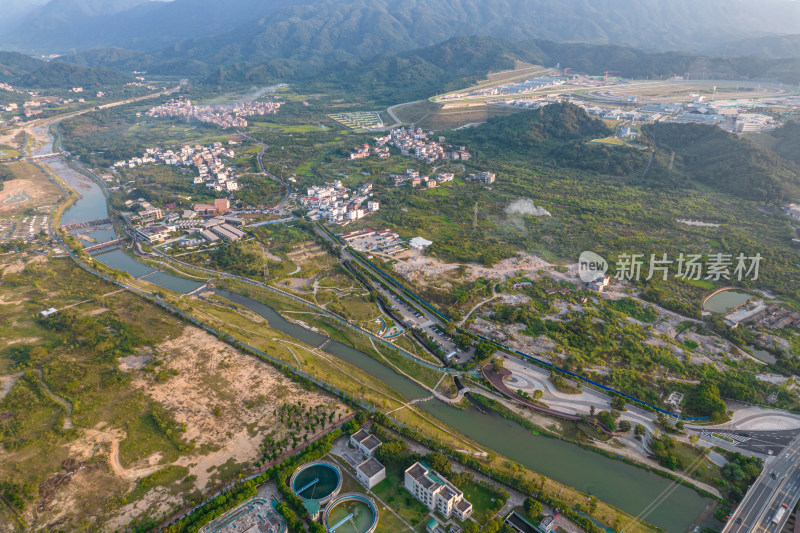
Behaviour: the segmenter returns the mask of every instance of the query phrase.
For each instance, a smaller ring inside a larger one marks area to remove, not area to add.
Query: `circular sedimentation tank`
[[[377,507],[372,499],[363,495],[355,493],[347,493],[332,499],[323,516],[323,523],[328,533],[374,533],[378,522],[378,511]]]
[[[339,467],[331,463],[323,461],[318,461],[301,465],[290,478],[290,486],[295,495],[304,500],[317,500],[323,508],[332,498],[336,496],[341,488],[342,480],[342,475]]]

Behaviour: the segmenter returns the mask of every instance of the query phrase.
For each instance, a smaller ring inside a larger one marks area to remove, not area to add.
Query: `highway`
[[[778,456],[767,460],[763,472],[750,489],[724,528],[722,533],[742,533],[761,532],[776,533],[780,531],[797,504],[800,493],[800,436],[797,436]],[[781,520],[776,525],[772,520],[783,503],[788,508]]]

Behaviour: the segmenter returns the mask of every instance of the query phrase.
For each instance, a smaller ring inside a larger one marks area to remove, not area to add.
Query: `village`
[[[233,174],[233,170],[225,166],[221,159],[223,157],[231,158],[235,156],[232,148],[227,148],[220,142],[216,142],[209,146],[198,145],[190,146],[184,146],[177,150],[167,150],[157,147],[147,148],[144,156],[132,158],[126,161],[117,161],[112,168],[126,168],[133,169],[144,164],[161,163],[172,165],[194,166],[200,174],[193,179],[195,186],[204,184],[208,188],[218,192],[223,191],[229,192],[239,190],[239,185]],[[235,146],[237,141],[228,141],[228,146]]]
[[[427,163],[431,164],[438,160],[469,161],[472,156],[463,145],[455,149],[445,143],[445,138],[440,136],[437,141],[433,141],[428,138],[432,133],[426,133],[420,128],[408,128],[403,127],[393,129],[385,136],[373,138],[377,146],[371,150],[383,159],[389,157],[388,146],[392,146],[400,150],[401,154],[405,156],[410,155]],[[370,147],[366,144],[350,155],[350,159],[360,159],[370,155]]]
[[[245,117],[276,114],[284,102],[261,102],[249,101],[226,106],[195,105],[189,100],[172,99],[162,105],[153,107],[146,112],[147,116],[155,118],[183,118],[187,120],[197,120],[201,122],[215,124],[223,129],[247,127],[248,123]]]
[[[322,186],[314,186],[307,189],[307,195],[300,198],[300,204],[308,210],[307,215],[312,220],[325,219],[337,224],[344,225],[362,218],[368,214],[378,211],[380,207],[379,201],[373,199],[372,184],[368,183],[363,185],[357,189],[356,193],[351,196],[351,191],[343,186],[340,179]]]

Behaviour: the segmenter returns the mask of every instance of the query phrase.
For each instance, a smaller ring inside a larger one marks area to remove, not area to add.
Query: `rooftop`
[[[367,437],[360,441],[365,447],[371,450],[374,450],[382,444],[380,440],[376,437],[368,433]]]
[[[372,477],[377,474],[384,469],[384,466],[374,458],[371,458],[358,465],[358,470],[365,474],[368,477]]]

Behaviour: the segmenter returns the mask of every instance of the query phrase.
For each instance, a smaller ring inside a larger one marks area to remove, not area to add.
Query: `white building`
[[[153,225],[151,226],[147,226],[140,228],[136,228],[135,232],[138,238],[146,241],[151,244],[163,241],[170,237],[171,230],[167,226],[159,225]]]
[[[350,437],[350,443],[361,452],[364,457],[372,457],[377,449],[382,443],[378,438],[362,429],[360,429]]]
[[[433,242],[428,240],[421,237],[413,237],[409,242],[409,246],[413,249],[422,251],[429,247]]]
[[[464,499],[463,493],[439,474],[431,469],[424,462],[417,462],[405,471],[404,482],[404,487],[431,511],[437,511],[446,518],[455,515],[458,519],[463,521],[472,514],[473,509],[471,503]]]
[[[385,467],[378,461],[374,458],[371,457],[356,467],[356,477],[363,485],[370,489],[371,489],[386,478],[386,474]]]

